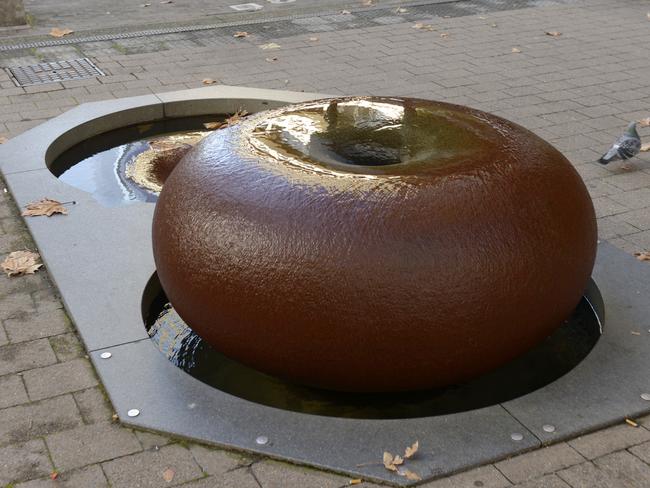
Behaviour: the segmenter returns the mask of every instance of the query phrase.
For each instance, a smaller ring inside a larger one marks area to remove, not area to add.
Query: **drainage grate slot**
[[[70,60],[24,66],[11,67],[5,68],[8,73],[17,86],[25,86],[88,78],[105,75],[94,63],[87,58],[79,58]]]

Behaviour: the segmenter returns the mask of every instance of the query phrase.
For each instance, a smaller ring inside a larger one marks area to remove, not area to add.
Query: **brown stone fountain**
[[[595,260],[596,224],[593,207],[584,184],[569,162],[554,148],[522,127],[490,114],[441,102],[395,98],[343,98],[310,102],[260,113],[238,124],[213,133],[188,152],[166,180],[156,207],[153,225],[154,254],[161,285],[183,320],[219,351],[253,368],[301,383],[336,390],[371,392],[421,389],[461,382],[486,372],[526,352],[550,334],[572,313],[583,293]]]

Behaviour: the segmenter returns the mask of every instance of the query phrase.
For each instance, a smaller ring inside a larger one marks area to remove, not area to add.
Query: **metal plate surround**
[[[601,243],[593,276],[601,291],[606,308],[605,333],[581,365],[550,385],[512,401],[464,413],[413,419],[381,420],[344,419],[294,413],[252,403],[211,388],[178,369],[163,357],[149,340],[142,323],[141,294],[154,269],[150,240],[150,227],[153,205],[142,203],[107,210],[89,195],[56,179],[45,164],[82,139],[119,127],[170,117],[231,112],[241,107],[252,112],[268,107],[323,97],[323,95],[220,86],[85,104],[28,131],[0,146],[0,160],[5,179],[19,207],[46,196],[63,201],[76,200],[67,216],[25,219],[49,272],[57,286],[69,314],[78,329],[115,408],[124,424],[166,433],[219,446],[248,451],[394,485],[416,484],[385,470],[380,464],[382,451],[399,451],[418,438],[421,454],[409,467],[426,479],[448,475],[622,421],[626,417],[650,413],[650,395],[650,378],[641,372],[650,370],[648,349],[650,322],[650,267],[605,242]],[[139,410],[138,416],[129,417],[128,411]]]
[[[34,65],[11,67],[5,68],[16,86],[26,86],[89,78],[97,76],[106,76],[89,58],[79,58],[55,62],[42,63]]]

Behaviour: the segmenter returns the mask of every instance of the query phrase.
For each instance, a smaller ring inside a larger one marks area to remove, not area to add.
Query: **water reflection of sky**
[[[157,200],[157,195],[137,186],[125,176],[126,165],[138,155],[149,147],[148,141],[136,141],[93,154],[72,166],[58,177],[63,181],[82,190],[90,193],[102,204],[109,207],[114,207],[132,203],[138,201],[146,201],[153,202]]]

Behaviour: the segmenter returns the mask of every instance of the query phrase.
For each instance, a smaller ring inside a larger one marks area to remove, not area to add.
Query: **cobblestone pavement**
[[[433,30],[415,29],[410,21],[278,38],[279,50],[260,50],[257,34],[241,40],[215,36],[208,47],[176,45],[166,51],[134,54],[102,53],[100,47],[92,57],[107,77],[18,88],[0,71],[0,136],[12,137],[82,102],[197,87],[206,76],[226,84],[344,94],[396,94],[448,100],[496,113],[528,127],[557,146],[573,163],[588,184],[598,215],[600,236],[630,253],[650,249],[650,152],[627,164],[616,163],[603,167],[593,162],[631,120],[650,116],[649,0],[590,0],[568,4],[429,20]],[[188,487],[344,487],[348,478],[248,456],[239,455],[121,427],[111,419],[113,412],[45,270],[35,275],[0,281],[0,485],[25,488],[54,486],[83,487],[150,487],[182,485]],[[428,484],[427,488],[568,487],[650,487],[650,419],[639,419],[639,428],[623,424]],[[34,247],[9,195],[0,192],[0,253]],[[58,60],[79,55],[60,47],[47,53]],[[169,468],[175,472],[172,482],[163,481],[163,472]],[[58,481],[50,481],[49,473],[60,470]],[[546,36],[545,31],[560,31],[560,37]],[[640,135],[650,138],[650,128],[644,128]],[[24,61],[5,57],[3,63]],[[157,38],[140,40],[155,44]]]

